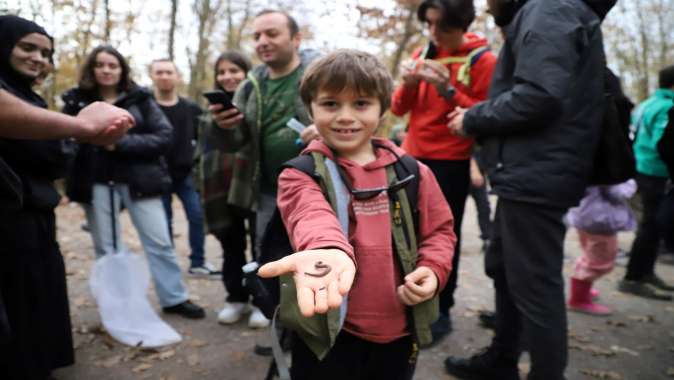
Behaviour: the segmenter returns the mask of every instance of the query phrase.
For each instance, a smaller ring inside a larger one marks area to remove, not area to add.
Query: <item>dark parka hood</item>
[[[597,16],[603,21],[606,16],[610,10],[614,7],[618,0],[583,0],[597,15]]]

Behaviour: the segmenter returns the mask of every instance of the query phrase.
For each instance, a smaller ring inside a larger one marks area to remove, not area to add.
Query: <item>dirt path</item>
[[[84,213],[75,205],[63,205],[57,209],[60,245],[66,260],[77,361],[77,365],[54,372],[58,380],[104,380],[149,379],[161,380],[212,379],[263,379],[269,364],[269,359],[255,355],[252,350],[255,343],[265,341],[265,335],[247,328],[244,321],[232,326],[218,326],[216,316],[224,301],[224,291],[221,281],[186,279],[192,299],[206,308],[209,316],[204,320],[192,321],[173,316],[163,317],[183,335],[183,343],[157,351],[143,351],[123,346],[101,332],[98,313],[88,287],[88,275],[93,262],[93,251],[88,234],[80,229]],[[617,267],[615,271],[597,284],[604,302],[614,307],[616,311],[610,318],[600,318],[569,313],[570,356],[566,379],[598,379],[653,380],[674,378],[674,303],[651,301],[624,295],[615,291],[616,284],[624,272],[624,267]],[[447,355],[467,355],[490,343],[491,333],[477,326],[477,312],[482,309],[491,309],[493,304],[493,289],[489,280],[483,273],[483,266],[473,204],[469,199],[464,222],[464,242],[456,309],[452,312],[455,332],[439,346],[421,353],[415,379],[453,379],[445,374],[442,362]],[[175,203],[176,244],[181,266],[185,269],[189,252],[186,240],[186,224],[179,205]],[[576,234],[571,231],[567,237],[565,274],[569,273],[574,258],[579,252]],[[133,252],[141,252],[140,244],[126,216],[123,220],[125,240]],[[207,241],[207,259],[217,265],[221,264],[217,242],[210,236]],[[660,276],[674,283],[674,266],[659,265]],[[620,247],[628,249],[633,238],[630,233],[620,237]],[[523,357],[520,366],[524,372],[527,368],[527,358]],[[151,291],[151,299],[156,306],[156,296]]]

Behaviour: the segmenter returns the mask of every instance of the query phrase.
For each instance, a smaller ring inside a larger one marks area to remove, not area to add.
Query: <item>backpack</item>
[[[621,109],[619,101],[623,96],[618,78],[607,68],[605,68],[604,79],[604,108],[599,138],[593,160],[593,169],[590,179],[590,185],[613,185],[625,182],[636,175],[636,162],[629,136],[629,125],[619,117]]]

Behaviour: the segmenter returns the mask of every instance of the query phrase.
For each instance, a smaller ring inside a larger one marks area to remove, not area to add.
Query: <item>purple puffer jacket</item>
[[[597,186],[587,187],[585,195],[578,207],[571,208],[565,217],[565,221],[568,225],[587,232],[597,234],[612,234],[622,231],[634,230],[636,227],[636,221],[632,211],[627,202],[627,200],[633,196],[637,189],[636,182],[631,179],[623,183],[610,186]]]

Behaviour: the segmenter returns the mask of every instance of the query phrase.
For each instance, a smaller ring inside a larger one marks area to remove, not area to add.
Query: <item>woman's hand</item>
[[[355,275],[355,265],[352,259],[343,251],[336,249],[319,249],[298,252],[287,256],[279,260],[263,265],[258,271],[259,276],[265,278],[273,277],[292,272],[296,285],[298,305],[303,316],[310,317],[317,313],[325,313],[330,309],[335,309],[340,307],[344,296],[351,288]]]
[[[208,107],[214,121],[219,128],[225,129],[229,129],[233,127],[238,123],[242,121],[244,117],[242,113],[236,108],[224,109],[223,105],[219,104],[215,104]]]

